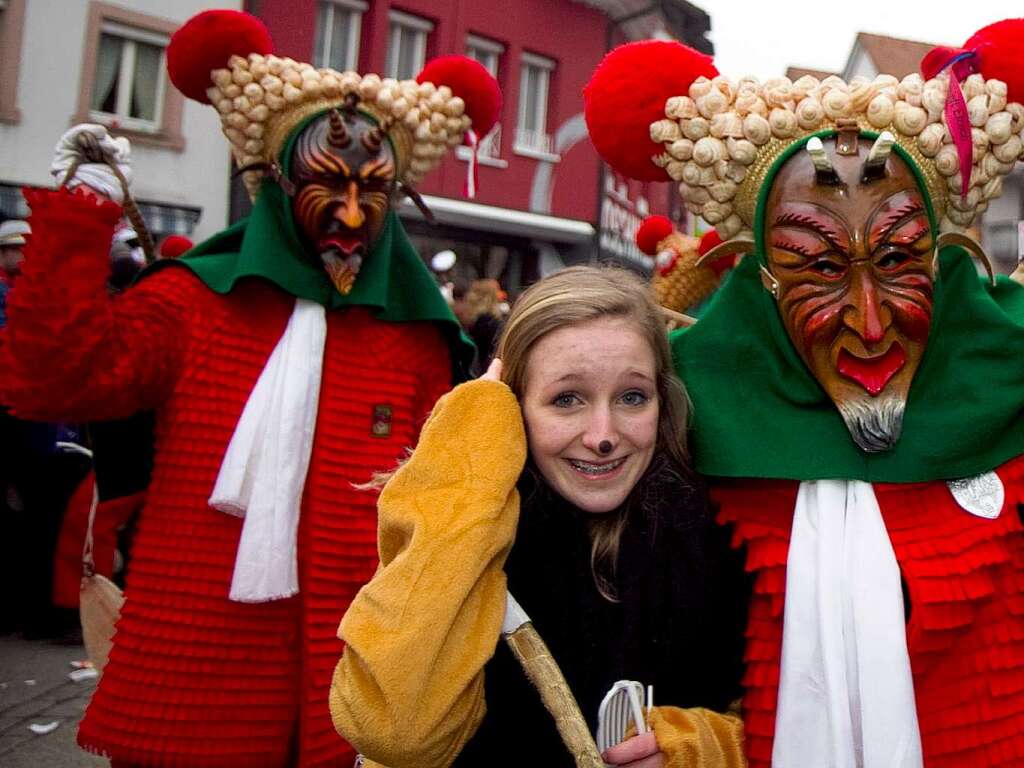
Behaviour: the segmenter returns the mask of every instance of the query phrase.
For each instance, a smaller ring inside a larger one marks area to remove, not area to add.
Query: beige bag
[[[93,553],[93,525],[98,503],[98,491],[94,485],[83,555],[83,574],[80,593],[80,618],[83,631],[83,637],[88,657],[97,671],[102,672],[108,658],[123,599],[122,591],[108,578],[95,572]]]

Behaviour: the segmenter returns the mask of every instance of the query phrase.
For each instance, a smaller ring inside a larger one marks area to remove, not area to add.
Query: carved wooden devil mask
[[[396,176],[396,161],[391,145],[375,121],[351,106],[338,110],[331,110],[308,124],[295,142],[290,165],[290,179],[295,188],[292,207],[297,228],[307,244],[319,257],[339,292],[346,294],[350,291],[362,264],[382,229],[389,209]]]
[[[765,285],[776,297],[781,320],[798,354],[839,410],[855,442],[867,453],[890,450],[899,439],[908,391],[927,344],[933,305],[933,236],[925,198],[907,161],[891,151],[891,137],[884,135],[874,142],[847,131],[827,140],[811,139],[804,150],[791,155],[777,173],[765,204],[764,229],[766,252]]]

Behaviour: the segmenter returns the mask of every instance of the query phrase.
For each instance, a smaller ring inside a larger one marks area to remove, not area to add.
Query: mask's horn
[[[831,162],[820,138],[815,136],[806,143],[806,150],[810,156],[815,169],[817,184],[835,186],[842,183]]]
[[[863,168],[862,182],[870,182],[884,177],[886,164],[891,153],[895,138],[891,132],[883,131],[877,138],[870,150]]]

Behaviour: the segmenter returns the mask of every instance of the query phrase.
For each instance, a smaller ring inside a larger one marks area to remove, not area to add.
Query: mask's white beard
[[[901,396],[892,396],[883,400],[873,399],[869,401],[861,400],[849,401],[836,405],[853,439],[860,448],[869,454],[890,450],[900,438],[905,404],[905,398]]]

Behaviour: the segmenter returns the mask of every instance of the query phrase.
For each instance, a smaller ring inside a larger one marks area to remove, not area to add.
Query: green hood
[[[803,480],[839,478],[879,482],[919,482],[971,476],[992,469],[1024,451],[1024,288],[1002,276],[993,288],[981,280],[969,255],[957,247],[941,251],[929,342],[909,392],[901,439],[891,451],[867,454],[854,443],[836,407],[797,354],[783,326],[774,300],[761,284],[758,267],[763,263],[762,199],[756,223],[757,253],[744,258],[714,297],[700,321],[691,328],[675,332],[670,338],[677,371],[686,384],[693,402],[692,449],[698,470],[712,476],[775,478]]]
[[[325,270],[308,255],[296,232],[288,199],[278,184],[267,179],[263,184],[250,216],[196,246],[180,259],[158,261],[146,273],[173,265],[190,269],[213,291],[227,295],[243,278],[260,278],[271,282],[291,295],[319,303],[329,310],[358,306],[370,307],[378,319],[389,322],[431,321],[438,325],[450,348],[454,382],[466,380],[475,349],[446,303],[429,271],[410,242],[396,212],[392,209],[388,214],[383,229],[366,258],[350,293],[342,296],[334,287]],[[290,141],[283,154],[289,155]]]

